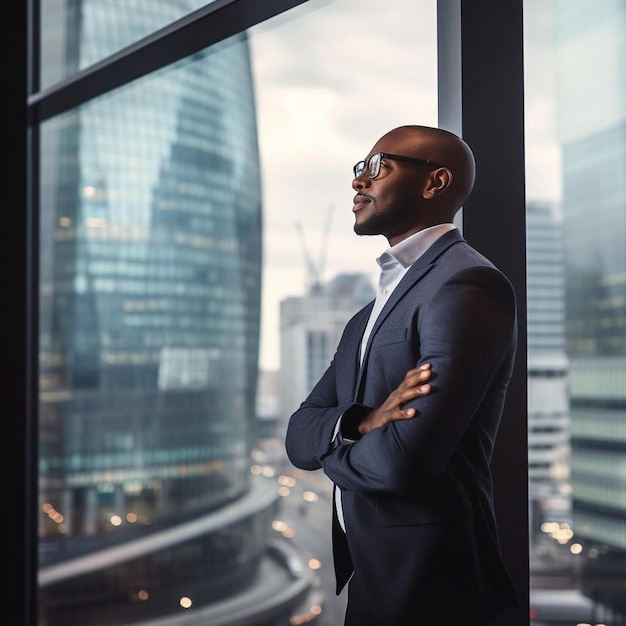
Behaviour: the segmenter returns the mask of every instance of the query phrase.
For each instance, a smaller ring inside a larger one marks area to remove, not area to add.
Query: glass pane
[[[331,358],[343,324],[371,293],[378,254],[388,246],[382,238],[357,239],[352,230],[352,166],[387,129],[406,123],[436,124],[435,1],[392,0],[384,17],[374,0],[316,1],[41,125],[39,613],[41,626],[103,625],[144,622],[277,625],[305,619],[327,626],[341,624],[344,598],[335,598],[330,548],[330,483],[321,472],[298,475],[283,457],[284,423],[295,397],[280,394],[278,380],[290,372],[300,401]],[[281,354],[281,303],[299,301],[305,306],[314,301],[320,326],[297,321],[306,338],[299,353]],[[94,47],[110,31],[118,8],[100,1],[102,37],[88,38]],[[353,32],[359,32],[368,49],[354,45]],[[74,54],[80,56],[84,32],[76,38]]]
[[[357,237],[354,233],[352,165],[366,156],[377,139],[387,131],[403,124],[437,125],[436,1],[392,0],[383,12],[377,0],[347,0],[340,2],[311,2],[251,31],[264,194],[264,258],[259,402],[258,411],[262,434],[255,452],[259,464],[276,473],[281,486],[281,506],[277,535],[285,535],[319,577],[314,592],[291,623],[302,624],[315,617],[319,626],[336,626],[343,623],[346,593],[336,596],[331,544],[332,484],[322,471],[306,472],[293,468],[284,456],[284,434],[288,418],[312,389],[331,362],[345,324],[360,307],[374,299],[379,270],[375,260],[389,245],[383,237]]]
[[[154,0],[147,2],[140,0],[40,0],[41,20],[39,26],[41,57],[41,89],[45,88],[99,61],[201,7],[211,4],[216,0]]]
[[[527,193],[529,365],[529,436],[531,531],[531,603],[535,624],[626,624],[626,594],[623,583],[626,572],[626,471],[626,340],[626,5],[620,1],[558,0],[553,3],[525,0]]]
[[[138,619],[181,611],[187,596],[199,607],[245,588],[261,567],[277,497],[271,484],[251,479],[249,465],[250,434],[253,430],[258,348],[261,251],[260,179],[252,85],[247,40],[244,34],[170,70],[144,80],[42,125],[41,320],[40,595],[42,624],[118,624],[122,617]]]

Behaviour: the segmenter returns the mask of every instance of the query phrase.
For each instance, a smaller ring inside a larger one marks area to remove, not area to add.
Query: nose
[[[358,176],[353,179],[352,186],[355,191],[361,190],[370,186],[371,185],[371,181],[364,172],[359,176]]]

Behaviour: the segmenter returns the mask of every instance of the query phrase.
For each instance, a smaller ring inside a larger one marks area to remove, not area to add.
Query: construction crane
[[[303,253],[307,269],[307,287],[309,293],[317,293],[321,292],[323,275],[325,268],[328,239],[334,210],[334,205],[330,204],[327,211],[326,218],[322,234],[322,238],[319,255],[316,263],[311,255],[306,243],[304,232],[301,223],[297,221],[295,225],[300,238]]]

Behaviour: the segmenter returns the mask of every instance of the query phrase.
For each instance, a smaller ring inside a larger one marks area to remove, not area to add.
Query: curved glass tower
[[[40,386],[40,624],[47,626],[137,624],[164,617],[168,624],[184,624],[193,612],[212,624],[245,623],[271,624],[271,617],[252,619],[262,605],[267,616],[279,615],[304,590],[302,585],[288,597],[277,595],[294,581],[287,568],[266,552],[278,498],[274,484],[250,475],[249,453],[253,426],[258,354],[261,269],[261,195],[254,98],[247,41],[245,33],[43,124],[41,131]],[[66,12],[67,45],[65,61],[82,68],[115,46],[116,32],[127,38],[114,2],[70,2]],[[133,17],[148,31],[154,15],[180,10],[187,3],[151,0]]]

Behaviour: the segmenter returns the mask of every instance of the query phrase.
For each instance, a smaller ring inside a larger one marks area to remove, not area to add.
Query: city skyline
[[[379,270],[374,260],[388,245],[383,237],[357,237],[353,231],[351,168],[389,128],[403,124],[437,125],[437,0],[389,0],[383,12],[375,0],[313,0],[125,86],[35,123],[38,139],[33,158],[39,188],[32,201],[37,218],[39,408],[36,415],[39,494],[39,594],[35,609],[46,622],[66,625],[85,610],[94,626],[128,610],[138,619],[168,613],[168,623],[212,619],[226,607],[224,622],[266,617],[248,592],[255,581],[268,582],[269,612],[320,617],[320,626],[337,624],[330,540],[317,531],[333,503],[323,471],[305,479],[288,465],[280,425],[325,371],[347,318],[363,301],[342,302],[366,278],[375,286]],[[527,364],[515,376],[527,376],[527,405],[516,404],[519,443],[528,427],[531,592],[557,587],[586,594],[589,618],[577,608],[576,621],[626,625],[626,597],[620,587],[626,564],[626,509],[622,501],[626,354],[626,269],[624,248],[624,77],[626,4],[525,0],[526,229],[511,236],[521,246],[526,235],[526,297],[520,314],[527,322]],[[113,1],[59,0],[42,14],[42,72],[53,82],[89,66],[204,1],[144,2],[122,15]],[[285,409],[266,392],[264,413],[255,391],[277,391],[280,377]],[[565,620],[567,599],[549,600]],[[505,217],[510,207],[506,192],[496,198]],[[523,460],[509,476],[526,479]]]

